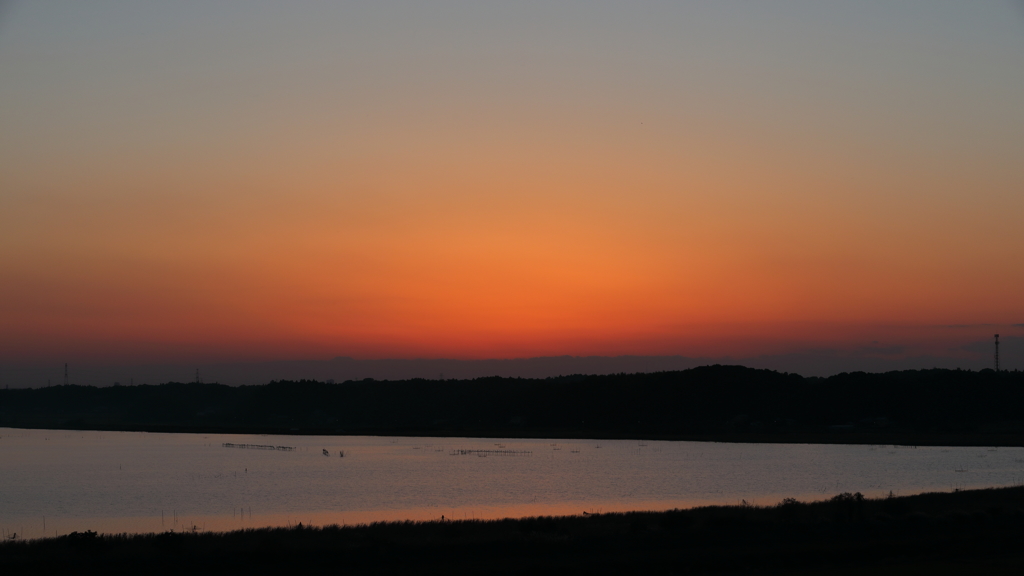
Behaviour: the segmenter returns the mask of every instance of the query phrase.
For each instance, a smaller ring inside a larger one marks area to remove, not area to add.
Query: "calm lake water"
[[[662,510],[708,504],[775,504],[783,498],[822,499],[847,491],[873,496],[1013,485],[1024,483],[1024,448],[967,448],[628,441],[354,437],[169,434],[0,429],[0,531],[30,538],[88,530],[103,532],[157,532],[169,530],[217,530],[298,524],[354,524],[380,520],[489,518],[634,510]],[[289,447],[291,451],[233,447],[224,444]]]

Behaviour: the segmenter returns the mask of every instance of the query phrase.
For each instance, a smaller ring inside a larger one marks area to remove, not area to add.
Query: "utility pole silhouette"
[[[998,372],[1000,371],[999,358],[999,334],[995,334],[995,350],[994,357],[995,371]]]
[[[69,385],[68,369],[68,365],[69,364],[65,363],[64,378],[64,384],[65,386]]]

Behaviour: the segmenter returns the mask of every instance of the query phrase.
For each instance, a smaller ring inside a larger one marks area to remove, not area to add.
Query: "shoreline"
[[[10,540],[0,543],[0,568],[7,574],[37,573],[41,570],[93,570],[108,573],[277,573],[300,570],[310,573],[479,573],[517,574],[526,573],[752,573],[848,574],[869,570],[878,574],[962,574],[965,570],[1012,574],[1024,567],[1024,485],[873,499],[843,492],[824,501],[806,503],[788,499],[771,506],[710,506],[661,512],[625,512],[495,520],[439,520],[420,522],[382,522],[367,525],[244,529],[228,532],[172,532],[141,534],[98,534],[91,531],[29,541]]]
[[[1024,433],[936,433],[905,431],[877,432],[844,431],[834,432],[796,432],[663,434],[640,432],[615,432],[567,428],[513,429],[503,428],[457,429],[415,429],[371,428],[361,429],[309,428],[289,429],[270,427],[237,426],[115,425],[67,426],[44,423],[33,425],[2,423],[0,428],[40,430],[197,434],[301,436],[348,436],[450,438],[537,439],[588,440],[633,440],[726,443],[777,444],[816,444],[981,447],[1024,447]]]

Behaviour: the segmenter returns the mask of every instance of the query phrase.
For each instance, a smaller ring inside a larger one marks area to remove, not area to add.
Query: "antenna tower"
[[[65,363],[64,378],[64,384],[65,386],[69,385],[68,369],[68,365],[69,364]]]
[[[998,372],[1000,371],[999,360],[999,335],[995,333],[995,350],[994,357],[995,371]]]
[[[195,382],[196,384],[200,383],[199,371],[197,367],[196,371]]]

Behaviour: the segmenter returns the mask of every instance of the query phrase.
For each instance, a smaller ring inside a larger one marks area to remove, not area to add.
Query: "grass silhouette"
[[[8,541],[0,544],[0,571],[4,574],[42,573],[253,574],[287,573],[322,574],[365,574],[388,573],[447,574],[482,573],[494,574],[557,573],[733,574],[756,573],[851,574],[870,570],[876,574],[1019,573],[1024,566],[1024,486],[876,499],[845,493],[822,502],[802,503],[788,498],[774,506],[715,506],[663,512],[638,512],[480,521],[383,522],[370,525],[249,529],[225,533],[175,532],[139,535],[82,533],[30,541]]]

